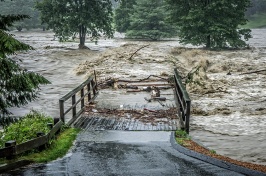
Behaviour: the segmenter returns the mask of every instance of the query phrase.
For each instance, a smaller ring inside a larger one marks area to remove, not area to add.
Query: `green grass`
[[[183,146],[185,145],[186,140],[190,140],[190,138],[186,132],[182,130],[177,130],[175,133],[175,135],[177,143]]]
[[[56,140],[53,140],[50,146],[45,150],[41,152],[37,153],[32,153],[26,156],[21,157],[21,159],[30,160],[39,163],[44,162],[48,162],[64,156],[68,151],[73,144],[73,142],[76,138],[77,134],[79,133],[80,129],[72,128],[68,128],[59,135]]]
[[[261,28],[266,27],[266,13],[259,13],[261,14],[256,14],[251,17],[246,25],[242,26],[244,28],[251,28],[249,29],[256,28]]]

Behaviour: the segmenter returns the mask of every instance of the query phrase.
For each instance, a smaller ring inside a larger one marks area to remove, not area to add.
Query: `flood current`
[[[16,38],[34,47],[35,50],[19,53],[14,57],[19,63],[23,67],[31,71],[37,72],[47,78],[52,83],[47,85],[42,85],[38,99],[20,108],[10,108],[11,112],[16,116],[20,116],[26,114],[32,109],[40,111],[57,118],[59,114],[59,109],[58,100],[67,93],[84,81],[86,77],[85,75],[77,75],[74,70],[77,66],[85,61],[89,61],[93,58],[97,57],[100,53],[108,48],[115,48],[127,42],[115,39],[100,40],[97,45],[91,42],[85,44],[92,49],[89,51],[78,50],[78,42],[70,42],[60,43],[54,40],[53,33],[49,32],[35,31],[27,31],[25,32],[14,32]],[[190,135],[197,141],[221,154],[240,160],[250,162],[262,164],[266,165],[266,127],[266,114],[254,115],[247,114],[240,110],[236,110],[227,116],[222,115],[198,116],[192,117],[191,122],[191,131]],[[265,55],[263,55],[258,59],[265,67],[266,57],[266,29],[254,29],[252,32],[253,38],[248,42],[251,46],[263,51]],[[248,104],[244,99],[238,100],[236,95],[235,97],[228,97],[228,104]],[[265,89],[254,93],[260,93],[260,105],[266,108]],[[173,41],[164,47],[173,46]],[[265,85],[265,80],[256,83]],[[237,92],[239,88],[236,87],[232,92]],[[217,99],[213,103],[220,103]],[[213,79],[216,79],[214,74]]]

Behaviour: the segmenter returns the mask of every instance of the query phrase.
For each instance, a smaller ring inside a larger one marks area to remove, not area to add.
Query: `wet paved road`
[[[63,158],[57,160],[46,164],[35,164],[25,168],[7,173],[6,175],[76,175],[108,176],[119,175],[139,175],[164,176],[168,175],[193,176],[207,176],[211,175],[230,176],[237,176],[242,175],[235,172],[229,171],[195,159],[184,155],[175,150],[171,145],[170,140],[170,132],[146,132],[112,131],[84,131],[79,135],[75,144],[70,153]]]

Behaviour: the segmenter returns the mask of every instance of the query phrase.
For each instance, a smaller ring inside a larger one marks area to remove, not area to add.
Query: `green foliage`
[[[213,150],[210,150],[210,153],[213,154],[217,154],[215,150],[211,149]]]
[[[133,5],[137,4],[136,3],[136,0],[121,0],[121,1],[118,8],[115,11],[114,21],[115,23],[115,27],[118,32],[126,32],[130,25],[130,15],[134,12]]]
[[[0,15],[0,116],[1,122],[5,122],[8,117],[7,117],[10,113],[8,110],[9,107],[11,107],[23,105],[30,101],[34,100],[37,96],[37,92],[40,84],[47,84],[50,82],[40,75],[26,70],[20,67],[18,63],[7,56],[16,54],[17,51],[26,51],[34,48],[30,47],[30,46],[15,39],[11,34],[7,33],[9,27],[11,27],[14,22],[20,20],[24,19],[28,17],[27,15]]]
[[[81,0],[77,1],[69,0],[44,0],[36,4],[38,5],[36,7],[41,13],[41,21],[48,24],[48,28],[53,30],[60,41],[66,41],[70,38],[75,38],[77,33],[79,36],[81,49],[85,44],[85,38],[88,34],[90,38],[91,36],[91,40],[97,40],[102,34],[106,37],[112,37],[114,31],[112,28],[112,17],[113,13],[112,4],[110,0]]]
[[[27,141],[36,137],[37,132],[44,132],[46,135],[49,131],[49,127],[48,129],[47,123],[52,123],[53,119],[35,111],[32,111],[23,118],[20,120],[4,128],[4,132],[1,132],[0,145],[1,148],[4,147],[5,142],[9,141],[10,140],[16,140],[16,143],[19,144]]]
[[[132,38],[143,38],[147,39],[156,40],[163,38],[171,37],[176,35],[176,33],[175,28],[166,22],[167,15],[167,11],[164,7],[164,1],[160,0],[136,0],[136,5],[133,5],[133,12],[130,16],[130,25],[126,33],[126,36]]]
[[[175,136],[178,138],[188,138],[188,135],[185,131],[181,130],[177,130],[176,132],[175,130]]]
[[[210,0],[198,1],[194,0],[190,1],[182,0],[166,0],[169,4],[168,8],[171,12],[171,20],[175,22],[178,25],[180,32],[179,31],[180,42],[185,44],[189,43],[195,45],[204,45],[208,48],[241,47],[247,46],[244,40],[251,38],[250,31],[249,29],[240,29],[238,26],[246,24],[247,20],[245,18],[245,12],[250,3],[250,0]]]
[[[185,145],[185,141],[190,140],[190,138],[186,132],[182,130],[177,130],[176,132],[175,130],[175,135],[177,143],[183,146]]]
[[[39,17],[39,13],[35,8],[34,10],[35,2],[37,0],[27,0],[19,1],[15,0],[13,1],[8,0],[8,1],[0,2],[0,9],[1,15],[7,15],[11,14],[16,15],[25,14],[23,15],[27,15],[31,18],[24,19],[21,21],[14,23],[14,27],[18,28],[16,29],[23,28],[28,28],[26,29],[41,27],[41,23]]]
[[[76,138],[77,134],[79,133],[80,129],[70,128],[68,128],[66,129],[60,133],[56,140],[53,140],[49,148],[41,152],[37,153],[32,153],[26,156],[22,157],[22,159],[30,160],[36,162],[40,163],[41,162],[48,162],[64,156],[68,151],[73,144],[73,142]]]

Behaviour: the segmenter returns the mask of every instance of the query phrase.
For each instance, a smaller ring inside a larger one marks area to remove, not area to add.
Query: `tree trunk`
[[[85,28],[82,24],[79,28],[79,35],[80,41],[79,48],[82,49],[88,49],[85,45],[86,31],[86,26]]]
[[[206,48],[210,48],[211,46],[211,36],[209,34],[206,39]]]

